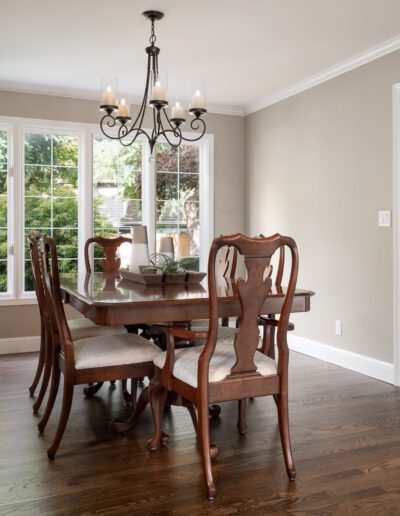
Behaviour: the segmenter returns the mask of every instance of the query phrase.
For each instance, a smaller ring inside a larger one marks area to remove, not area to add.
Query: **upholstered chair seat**
[[[125,333],[125,334],[100,336],[78,340],[73,343],[74,347],[75,369],[79,370],[123,365],[128,364],[138,364],[153,361],[156,357],[161,352],[160,348],[150,341],[138,335]]]
[[[68,320],[68,326],[70,330],[71,336],[73,341],[95,337],[124,334],[127,334],[127,329],[123,326],[111,326],[97,325],[90,320],[86,318],[78,318],[74,319]]]
[[[222,338],[219,336],[217,340],[216,347],[209,366],[209,383],[216,382],[223,380],[229,374],[236,361],[236,355],[233,343],[233,338]],[[197,388],[199,355],[203,352],[204,346],[195,346],[195,347],[179,349],[175,350],[175,359],[173,373],[175,378],[184,382],[193,387]],[[275,361],[256,350],[254,358],[254,362],[257,368],[257,372],[264,376],[273,375],[277,374],[277,367]],[[166,357],[166,351],[156,355],[154,359],[154,363],[158,368],[162,369],[165,363]],[[220,327],[226,330],[236,331],[232,328]]]

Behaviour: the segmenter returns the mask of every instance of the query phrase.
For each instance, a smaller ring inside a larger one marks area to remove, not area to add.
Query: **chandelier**
[[[155,21],[163,18],[164,14],[160,11],[150,10],[142,13],[151,23],[151,34],[149,39],[150,45],[145,49],[148,56],[145,88],[142,102],[139,111],[136,116],[132,118],[130,104],[124,97],[118,102],[116,93],[111,84],[105,84],[101,96],[100,110],[106,113],[100,120],[101,131],[107,138],[120,141],[123,146],[130,146],[141,134],[147,138],[152,153],[158,138],[163,137],[172,147],[179,147],[182,141],[196,141],[202,138],[206,130],[206,125],[202,117],[207,111],[205,107],[205,90],[203,85],[194,89],[188,111],[189,116],[192,117],[190,124],[191,130],[196,131],[193,139],[183,135],[181,129],[186,120],[185,109],[179,101],[175,102],[167,114],[168,104],[165,82],[161,80],[159,72],[158,59],[160,48],[155,46],[156,38],[154,27]],[[152,110],[153,129],[149,131],[143,130],[143,123],[146,111],[149,106]]]

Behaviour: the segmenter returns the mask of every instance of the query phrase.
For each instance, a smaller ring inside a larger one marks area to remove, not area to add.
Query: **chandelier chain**
[[[151,35],[149,39],[150,44],[153,45],[154,45],[156,41],[155,28],[154,19],[151,19]]]

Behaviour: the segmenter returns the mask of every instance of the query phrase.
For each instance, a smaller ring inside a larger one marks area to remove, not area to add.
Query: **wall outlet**
[[[382,210],[378,211],[378,226],[381,227],[390,227],[391,225],[391,211],[387,211]]]
[[[336,320],[335,323],[335,335],[340,336],[342,336],[342,321],[340,320]]]

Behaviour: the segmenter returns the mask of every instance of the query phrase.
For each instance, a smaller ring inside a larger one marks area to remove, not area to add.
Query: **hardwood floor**
[[[186,410],[175,407],[167,414],[164,428],[171,435],[169,447],[151,455],[144,446],[152,431],[152,422],[149,408],[134,433],[114,436],[106,427],[110,419],[127,414],[120,392],[104,385],[95,398],[84,400],[81,387],[76,387],[70,419],[56,461],[49,462],[45,452],[57,427],[54,413],[42,437],[35,428],[39,417],[33,415],[28,390],[35,368],[37,357],[33,354],[0,356],[0,514],[53,514],[57,515],[98,514],[104,515],[161,514],[193,515],[211,512],[218,515],[247,514],[400,515],[400,389],[292,352],[291,356],[290,407],[293,452],[297,470],[296,483],[288,483],[278,433],[276,409],[272,399],[257,399],[248,406],[249,431],[244,438],[236,430],[237,403],[223,404],[221,419],[212,422],[212,442],[218,445],[219,455],[214,465],[218,496],[214,502],[207,501],[192,423]]]

